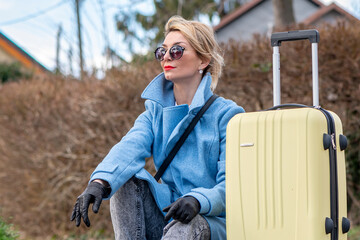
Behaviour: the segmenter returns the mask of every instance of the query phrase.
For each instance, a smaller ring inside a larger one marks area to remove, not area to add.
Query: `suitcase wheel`
[[[328,134],[324,133],[323,136],[323,142],[324,150],[326,150],[330,148],[331,144],[331,136]]]
[[[344,234],[348,232],[350,228],[350,223],[349,219],[345,218],[344,216],[342,219],[342,231]]]
[[[332,219],[327,217],[325,221],[325,228],[326,234],[327,234],[331,233],[334,228],[334,223]]]
[[[340,147],[341,151],[345,150],[347,148],[348,142],[346,136],[345,136],[341,134],[340,133],[339,139]]]

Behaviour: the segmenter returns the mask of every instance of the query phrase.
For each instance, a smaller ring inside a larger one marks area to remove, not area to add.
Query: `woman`
[[[146,99],[145,104],[146,111],[137,118],[132,128],[122,140],[114,146],[92,174],[89,185],[77,199],[71,219],[79,226],[82,217],[85,224],[89,227],[88,210],[89,204],[93,202],[93,212],[98,212],[102,199],[110,199],[110,211],[116,239],[226,239],[225,224],[225,148],[227,123],[236,114],[245,111],[233,102],[220,97],[215,100],[196,125],[162,176],[160,185],[144,168],[145,158],[153,156],[155,167],[158,169],[186,128],[199,110],[212,95],[220,76],[223,62],[211,28],[199,22],[186,20],[178,16],[173,16],[167,23],[165,29],[165,39],[161,47],[156,49],[155,56],[160,62],[163,72],[148,85],[142,94],[142,98]]]

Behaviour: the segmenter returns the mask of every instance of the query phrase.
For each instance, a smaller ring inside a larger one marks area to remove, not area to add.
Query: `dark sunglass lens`
[[[173,46],[170,50],[170,55],[172,59],[177,60],[181,58],[183,54],[183,48],[180,46],[174,45],[176,46]]]
[[[156,49],[155,52],[155,58],[160,61],[162,61],[166,52],[164,48],[160,47]]]

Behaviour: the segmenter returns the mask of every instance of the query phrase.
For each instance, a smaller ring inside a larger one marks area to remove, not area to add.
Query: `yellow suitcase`
[[[346,182],[345,159],[344,151],[347,145],[346,137],[342,135],[342,125],[340,119],[335,113],[324,110],[318,105],[317,69],[317,43],[319,39],[317,30],[295,31],[297,32],[276,33],[272,35],[272,43],[274,50],[274,109],[267,111],[238,114],[231,119],[227,127],[226,164],[226,209],[227,239],[232,240],[335,240],[347,239],[347,233],[351,224],[347,218],[346,195]],[[279,48],[281,42],[290,40],[309,39],[313,46],[313,95],[314,107],[292,104],[280,105],[280,89]],[[291,109],[287,107],[296,107]]]

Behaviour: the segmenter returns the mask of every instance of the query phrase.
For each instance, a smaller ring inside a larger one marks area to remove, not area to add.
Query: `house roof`
[[[27,68],[30,69],[34,69],[36,73],[37,72],[48,72],[50,71],[37,61],[25,51],[12,41],[8,38],[1,32],[0,33],[0,47],[10,55],[17,60]]]
[[[342,15],[352,22],[360,21],[360,20],[355,17],[345,10],[334,3],[331,4],[323,7],[316,12],[312,15],[303,21],[303,23],[307,25],[309,24],[313,24],[323,16],[333,11],[334,11]]]
[[[249,11],[260,4],[261,3],[265,1],[266,0],[253,0],[249,2],[248,2],[236,9],[232,12],[228,14],[223,17],[218,25],[214,26],[214,31],[217,31],[235,20],[241,16],[242,15]]]
[[[309,24],[314,22],[326,14],[332,11],[336,11],[347,18],[352,21],[356,20],[359,21],[359,20],[340,7],[334,3],[333,3],[328,6],[324,5],[323,3],[318,0],[308,0],[312,3],[319,7],[319,10],[314,14],[307,19],[302,22],[305,23],[309,23]],[[232,22],[244,14],[250,11],[257,6],[267,0],[253,0],[245,4],[236,9],[232,12],[221,19],[220,23],[213,28],[215,32],[219,30]]]

